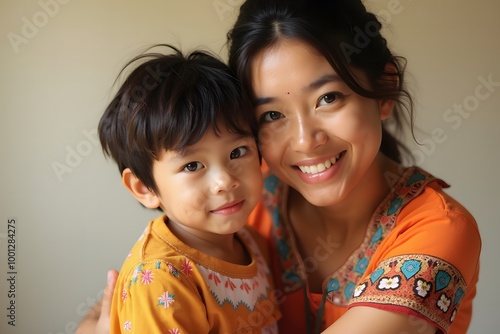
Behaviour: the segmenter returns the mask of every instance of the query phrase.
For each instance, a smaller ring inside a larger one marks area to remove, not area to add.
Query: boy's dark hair
[[[251,105],[242,103],[239,83],[226,65],[216,57],[204,51],[195,51],[185,56],[176,48],[170,45],[162,44],[153,47],[165,47],[171,50],[170,54],[148,53],[140,55],[128,62],[120,72],[119,76],[133,64],[143,60],[128,76],[103,114],[98,126],[98,134],[105,155],[111,156],[118,165],[121,174],[126,167],[151,190],[157,193],[157,186],[152,175],[153,161],[159,159],[162,149],[173,150],[182,152],[187,146],[194,144],[201,139],[208,129],[219,135],[222,128],[237,134],[256,136],[257,124]]]

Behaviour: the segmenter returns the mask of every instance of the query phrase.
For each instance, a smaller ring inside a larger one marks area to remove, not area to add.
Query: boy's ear
[[[388,84],[393,89],[398,88],[399,84],[399,79],[398,70],[395,64],[389,63],[385,66],[385,70],[384,74],[380,80],[379,84],[387,86]],[[379,104],[380,114],[381,120],[385,120],[391,116],[394,109],[395,104],[395,100],[391,99],[385,99],[379,100]]]
[[[122,173],[122,181],[124,185],[129,191],[132,195],[135,198],[144,206],[151,209],[155,209],[159,207],[161,203],[160,198],[139,179],[135,175],[128,167]]]

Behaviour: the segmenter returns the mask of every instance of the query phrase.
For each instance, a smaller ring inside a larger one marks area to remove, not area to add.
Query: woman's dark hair
[[[300,40],[312,46],[328,61],[337,73],[353,91],[364,97],[376,99],[392,99],[396,101],[393,117],[388,118],[395,124],[388,124],[384,120],[381,146],[380,151],[397,162],[402,162],[401,149],[408,152],[405,146],[386,128],[391,125],[400,132],[405,115],[413,128],[413,105],[411,97],[404,87],[404,58],[395,56],[388,49],[386,40],[380,33],[381,25],[376,16],[368,12],[360,0],[248,0],[240,7],[240,13],[232,29],[228,32],[229,58],[229,65],[238,78],[246,95],[247,103],[253,101],[252,94],[250,68],[253,60],[259,52],[266,48],[274,46],[286,39]],[[369,87],[361,83],[353,73],[353,68],[361,69],[366,75],[369,81]],[[404,108],[408,113],[404,115]]]
[[[243,103],[239,83],[228,67],[220,60],[206,52],[195,51],[185,56],[175,47],[168,45],[157,45],[153,47],[165,47],[169,49],[170,54],[148,53],[140,55],[129,61],[120,72],[119,77],[132,65],[141,62],[127,77],[102,116],[98,126],[98,133],[104,153],[114,159],[121,173],[125,168],[129,168],[149,189],[156,192],[157,187],[152,174],[152,167],[154,160],[158,160],[162,149],[180,151],[199,141],[208,130],[214,131],[217,136],[222,128],[237,134],[256,136],[257,124],[251,106]]]

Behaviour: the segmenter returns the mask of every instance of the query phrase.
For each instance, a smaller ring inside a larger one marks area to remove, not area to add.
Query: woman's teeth
[[[329,168],[336,163],[340,157],[341,153],[336,157],[334,157],[329,160],[325,161],[324,163],[320,163],[316,165],[306,166],[298,166],[301,171],[301,172],[309,174],[316,174],[324,171]]]

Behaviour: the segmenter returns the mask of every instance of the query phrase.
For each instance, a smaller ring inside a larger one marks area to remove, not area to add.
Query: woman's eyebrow
[[[301,89],[305,92],[313,91],[328,83],[335,82],[343,82],[339,75],[335,73],[330,73],[321,76],[303,88]],[[274,97],[260,97],[254,99],[254,106],[258,106],[273,102],[277,99]]]
[[[303,92],[308,92],[319,88],[324,85],[328,83],[335,82],[343,82],[343,81],[340,77],[340,76],[335,73],[330,73],[324,75],[320,77],[316,80],[312,82],[308,85],[303,88]]]

